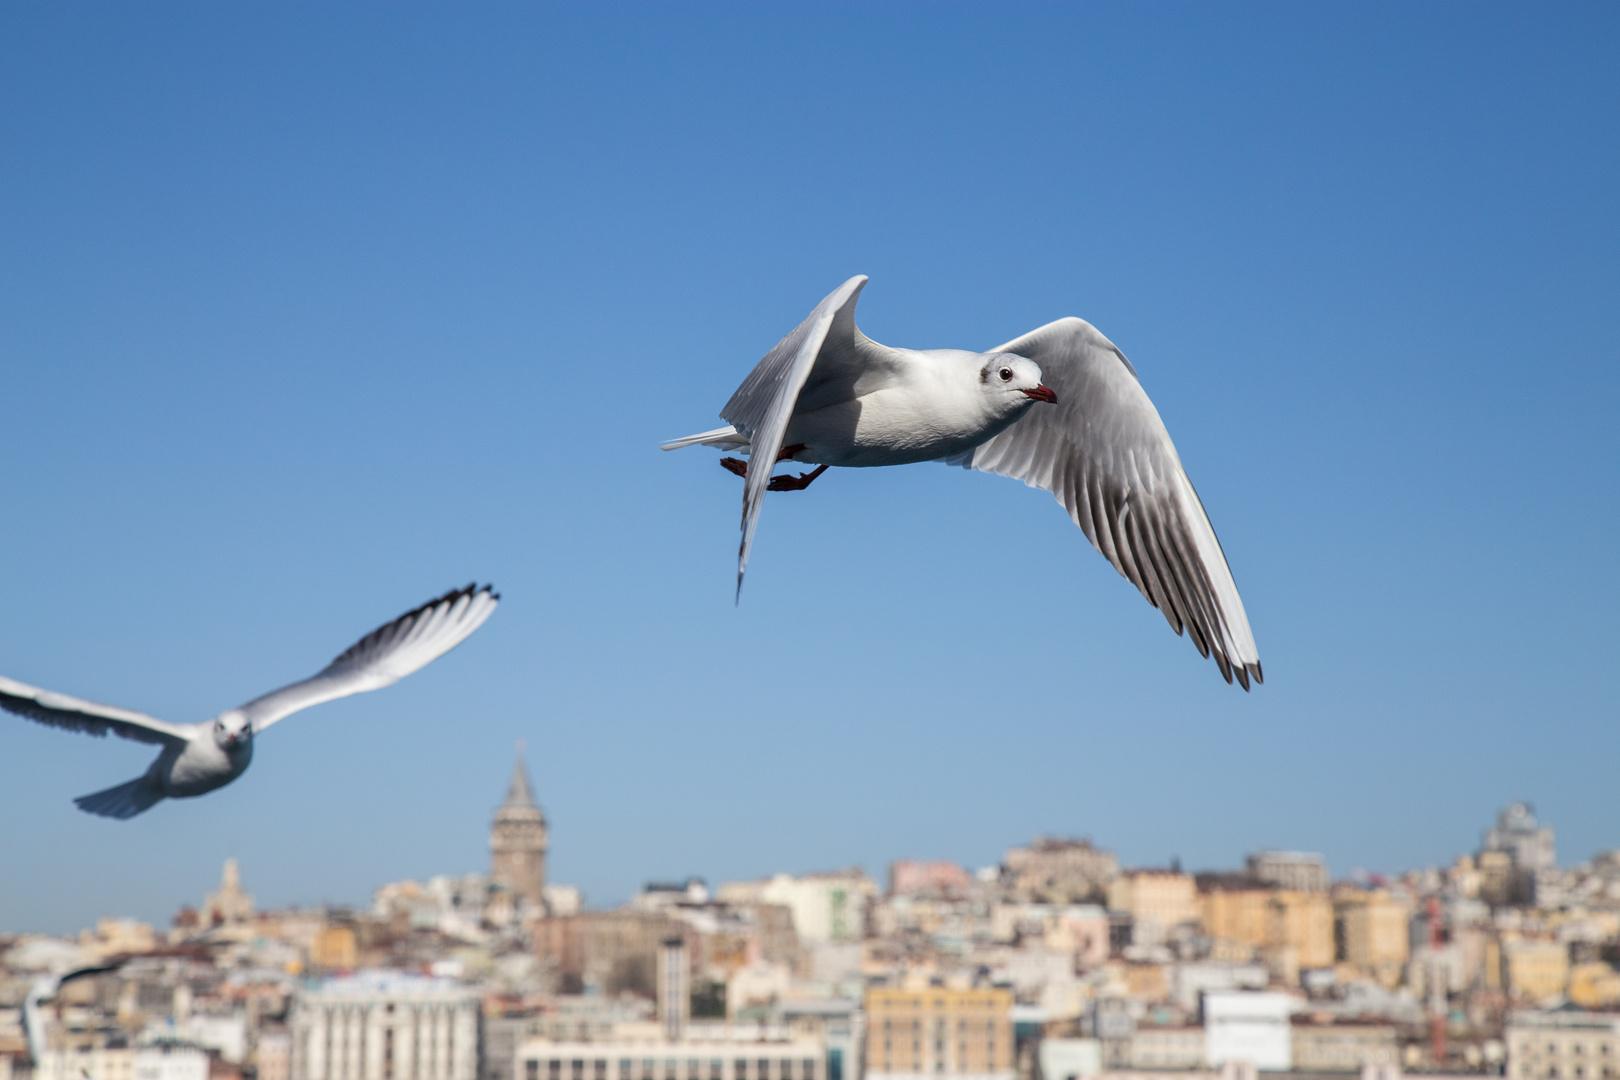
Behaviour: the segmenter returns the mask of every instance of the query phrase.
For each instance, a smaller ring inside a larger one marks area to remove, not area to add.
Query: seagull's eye
[[[1010,368],[1004,367],[999,371],[1000,378],[1004,381],[1009,381],[1012,377],[1012,372]]]

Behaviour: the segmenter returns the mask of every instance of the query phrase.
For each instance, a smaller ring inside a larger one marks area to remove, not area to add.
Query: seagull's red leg
[[[821,465],[810,473],[797,476],[787,476],[773,477],[768,481],[767,490],[774,491],[803,490],[829,466]],[[737,476],[746,478],[748,473],[748,464],[739,458],[722,457],[719,462],[723,467]],[[781,448],[776,459],[777,462],[788,460],[795,454],[805,449],[805,444],[795,444]]]
[[[822,464],[809,473],[796,476],[781,476],[773,477],[767,484],[767,491],[785,491],[802,490],[806,488],[830,466]]]

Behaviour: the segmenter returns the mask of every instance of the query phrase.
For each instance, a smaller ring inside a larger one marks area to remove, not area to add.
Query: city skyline
[[[0,502],[13,510],[1,564],[0,675],[186,722],[330,661],[335,645],[459,581],[497,581],[503,608],[477,638],[399,685],[279,723],[247,775],[200,801],[173,800],[123,824],[88,818],[70,800],[138,775],[150,752],[0,717],[0,927],[82,926],[112,902],[159,918],[236,856],[265,900],[361,901],[378,883],[474,867],[512,738],[526,738],[537,797],[555,829],[547,871],[605,903],[656,877],[725,880],[913,856],[987,866],[1020,837],[1089,833],[1131,865],[1235,866],[1260,847],[1322,851],[1334,867],[1392,870],[1440,862],[1515,798],[1559,824],[1566,859],[1614,845],[1619,570],[1620,374],[1613,300],[1620,274],[1614,5],[1169,6],[857,7],[829,19],[815,7],[168,7],[14,4],[0,9],[0,358],[10,410],[0,430]],[[741,606],[733,605],[738,478],[656,447],[700,425],[810,303],[854,274],[870,274],[861,326],[879,341],[988,347],[1063,315],[1086,318],[1129,355],[1210,510],[1266,663],[1264,687],[1234,691],[1095,553],[1053,500],[1006,481],[931,465],[837,470],[765,515]]]

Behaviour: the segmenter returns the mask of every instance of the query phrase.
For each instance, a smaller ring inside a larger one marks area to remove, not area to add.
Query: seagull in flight
[[[102,963],[60,973],[42,976],[31,987],[25,997],[22,1013],[31,1062],[37,1070],[42,1065],[47,1047],[45,1007],[57,997],[63,985],[79,979],[118,970],[128,961],[129,956],[119,956]]]
[[[1179,636],[1185,631],[1203,656],[1213,657],[1227,683],[1264,682],[1257,647],[1221,546],[1164,425],[1124,354],[1089,323],[1074,317],[1059,319],[988,351],[894,349],[868,339],[854,323],[855,306],[867,279],[863,274],[841,284],[759,362],[719,413],[727,426],[664,443],[664,451],[700,444],[746,454],[750,459],[721,458],[721,464],[744,479],[737,585],[739,595],[765,492],[803,490],[832,466],[872,467],[936,461],[1010,477],[1051,492],[1096,549],[1160,611]],[[771,476],[772,467],[783,460],[816,465],[809,473]]]
[[[132,710],[100,704],[41,689],[0,676],[0,708],[51,726],[103,736],[110,731],[122,737],[163,747],[159,756],[142,776],[121,785],[75,799],[78,808],[103,817],[129,819],[164,799],[199,796],[228,784],[244,772],[252,759],[254,737],[282,718],[313,705],[391,685],[451,650],[475,631],[492,613],[500,599],[490,586],[467,585],[420,606],[366,635],[314,676],[278,689],[200,723],[172,724]]]

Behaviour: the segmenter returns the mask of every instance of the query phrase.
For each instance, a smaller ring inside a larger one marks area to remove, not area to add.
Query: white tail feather
[[[709,431],[684,437],[662,444],[660,448],[666,451],[697,445],[713,446],[722,449],[747,449],[751,441],[733,426],[727,426]]]

